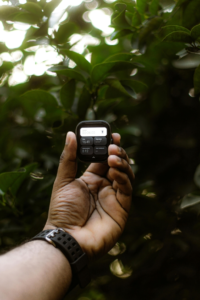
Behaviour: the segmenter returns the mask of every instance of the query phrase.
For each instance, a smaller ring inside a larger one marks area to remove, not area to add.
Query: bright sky
[[[63,59],[61,55],[59,55],[53,47],[44,45],[34,47],[35,55],[31,54],[27,57],[23,66],[20,62],[23,55],[20,50],[16,55],[16,50],[23,42],[26,32],[30,25],[22,23],[14,22],[14,30],[9,32],[5,30],[1,21],[0,22],[0,42],[3,42],[10,49],[14,49],[10,56],[9,52],[0,54],[0,66],[3,61],[10,61],[14,62],[19,61],[19,64],[15,67],[12,74],[9,78],[9,85],[14,85],[28,80],[28,76],[33,75],[39,76],[46,72],[51,65],[59,63]],[[115,30],[109,27],[111,20],[112,11],[107,8],[98,9],[98,1],[96,0],[63,0],[53,12],[48,23],[50,27],[49,34],[53,34],[53,31],[58,29],[59,23],[68,18],[68,13],[64,11],[70,6],[78,6],[84,1],[85,5],[88,10],[83,16],[83,19],[87,22],[91,22],[93,26],[101,30],[106,43],[113,45],[118,43],[118,40],[110,41],[109,35]],[[93,37],[88,34],[83,35],[75,34],[70,37],[70,44],[77,43],[70,49],[79,53],[83,53],[84,49],[89,45],[96,45],[100,43],[98,39]],[[0,0],[0,5],[10,5],[12,3]],[[72,68],[76,66],[71,60],[68,66]],[[86,58],[90,61],[92,55],[87,53]],[[19,0],[20,5],[26,3],[26,0]],[[105,2],[110,3],[117,0],[104,0]],[[46,1],[50,2],[51,0]]]

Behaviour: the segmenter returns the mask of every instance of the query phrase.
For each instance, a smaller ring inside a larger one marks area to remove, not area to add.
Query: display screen
[[[107,128],[105,127],[82,127],[80,130],[80,136],[85,137],[89,137],[94,136],[92,137],[99,136],[107,136]]]

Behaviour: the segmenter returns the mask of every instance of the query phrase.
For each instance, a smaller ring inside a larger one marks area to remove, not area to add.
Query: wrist
[[[43,231],[42,231],[32,238],[32,240],[39,240],[46,241],[51,244],[55,247],[59,249],[68,260],[70,264],[73,277],[72,285],[70,286],[70,290],[78,284],[82,288],[88,285],[91,279],[90,271],[87,266],[88,262],[88,258],[86,253],[82,249],[76,239],[62,228],[50,228],[47,226],[45,226]]]

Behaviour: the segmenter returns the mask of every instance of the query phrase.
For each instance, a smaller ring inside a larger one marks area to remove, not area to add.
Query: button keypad
[[[90,146],[88,145],[93,145],[93,137],[82,137],[80,140],[80,144],[86,146],[84,145]]]
[[[105,137],[95,137],[94,140],[94,145],[98,145],[105,146],[107,143],[107,138]]]
[[[92,155],[93,153],[93,147],[91,146],[82,146],[80,149],[80,153],[83,155]]]
[[[108,153],[107,142],[107,137],[102,136],[94,137],[89,137],[85,136],[87,137],[81,137],[80,140],[80,146],[81,144],[80,153],[82,155],[105,155]],[[95,158],[95,156],[92,157]]]
[[[94,154],[99,155],[103,155],[107,154],[107,147],[103,146],[95,146],[94,149]]]

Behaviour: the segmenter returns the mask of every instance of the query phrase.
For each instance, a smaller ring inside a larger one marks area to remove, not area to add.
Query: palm
[[[55,194],[55,201],[52,198],[52,205],[54,205],[53,210],[59,212],[59,222],[56,227],[62,227],[76,238],[78,235],[78,239],[83,248],[85,247],[85,240],[96,242],[89,245],[88,249],[84,249],[89,253],[89,248],[93,255],[95,255],[95,247],[98,247],[98,254],[100,249],[108,251],[121,233],[122,227],[118,222],[116,217],[120,212],[122,220],[124,218],[124,225],[128,214],[119,204],[116,197],[116,193],[108,179],[86,171],[80,179],[76,179],[69,184],[58,190]],[[104,245],[102,242],[102,232],[104,236],[104,232],[108,229],[109,227],[109,231],[104,239]],[[81,237],[82,243],[80,240]]]

